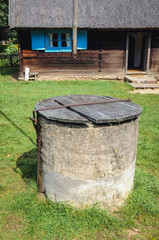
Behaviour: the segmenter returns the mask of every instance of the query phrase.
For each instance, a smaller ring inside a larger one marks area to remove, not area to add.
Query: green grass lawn
[[[131,94],[127,92],[132,88],[128,84],[116,81],[70,81],[20,82],[12,81],[11,75],[16,70],[9,68],[5,69],[1,68],[0,81],[0,188],[0,239],[5,240],[23,239],[30,240],[34,239],[41,240],[78,240],[95,239],[100,240],[119,239],[123,240],[130,239],[155,240],[159,239],[158,225],[159,207],[158,203],[159,189],[159,95],[149,95]],[[36,137],[32,122],[28,119],[32,114],[35,104],[40,100],[50,97],[67,94],[76,94],[101,95],[117,97],[124,99],[131,98],[133,102],[137,103],[143,107],[143,112],[140,118],[137,160],[134,190],[122,208],[113,212],[108,211],[104,209],[100,209],[96,206],[85,209],[80,208],[76,209],[68,205],[53,203],[39,195],[37,191],[36,180]]]

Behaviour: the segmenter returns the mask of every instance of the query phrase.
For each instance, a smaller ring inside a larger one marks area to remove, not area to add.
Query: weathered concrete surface
[[[43,173],[43,186],[46,191],[46,194],[54,201],[66,201],[73,202],[73,204],[92,204],[96,202],[101,202],[109,206],[121,205],[130,192],[133,186],[136,155],[138,131],[138,119],[130,122],[126,122],[119,125],[118,124],[110,126],[103,124],[99,125],[87,124],[81,124],[59,123],[47,120],[41,117],[39,119],[41,125],[42,141],[42,148],[41,152]]]
[[[97,203],[97,202],[107,206],[120,206],[128,196],[133,186],[134,180],[135,164],[135,160],[128,169],[124,171],[120,174],[106,178],[100,178],[96,180],[88,180],[76,179],[68,177],[63,176],[55,172],[46,170],[44,167],[43,172],[43,183],[45,187],[46,191],[46,195],[51,199],[56,202],[62,201],[70,203],[76,206],[81,204],[85,204],[90,205]]]

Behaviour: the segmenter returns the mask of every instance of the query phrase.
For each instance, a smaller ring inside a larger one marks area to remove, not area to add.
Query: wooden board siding
[[[102,62],[101,71],[107,73],[116,73],[123,72],[125,67],[124,60],[125,55],[125,51],[123,50],[102,50]]]
[[[104,73],[112,73],[119,72],[123,71],[123,66],[124,50],[101,50],[103,51],[96,50],[92,50],[78,51],[76,59],[72,57],[72,53],[65,52],[53,53],[47,53],[40,51],[22,50],[22,61],[23,71],[24,73],[25,67],[29,67],[31,72],[35,72],[44,73],[50,72],[54,73],[59,71],[62,72],[72,72],[74,75],[76,72],[81,73],[85,72],[86,74],[93,73],[103,72]]]
[[[100,71],[107,74],[118,73],[124,72],[125,66],[125,56],[126,36],[126,32],[124,31],[106,31],[88,30],[88,49],[93,50],[101,49],[102,56],[100,57],[99,58],[99,63]]]
[[[158,75],[156,74],[159,74],[159,31],[152,33],[151,50],[150,65],[150,73]]]

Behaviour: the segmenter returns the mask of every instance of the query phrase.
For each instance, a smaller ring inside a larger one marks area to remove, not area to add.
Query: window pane
[[[62,47],[67,47],[67,45],[66,41],[62,41]]]
[[[61,39],[64,39],[62,40],[66,39],[66,33],[62,33],[61,35]]]
[[[58,47],[58,41],[53,41],[52,44],[53,42],[53,47]]]
[[[67,47],[70,47],[70,33],[66,33],[66,37]]]
[[[53,33],[53,40],[57,40],[58,38],[58,33]]]
[[[62,33],[61,36],[62,43],[61,44],[62,47],[70,47],[70,34],[68,33]]]
[[[58,47],[58,33],[50,33],[49,36],[49,47]]]

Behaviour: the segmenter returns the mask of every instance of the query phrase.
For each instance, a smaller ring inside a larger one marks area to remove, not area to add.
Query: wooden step
[[[38,72],[32,72],[34,73],[30,72],[29,75],[29,80],[34,80],[35,82],[38,78]]]
[[[133,88],[138,89],[155,89],[159,88],[159,84],[155,83],[157,84],[141,84],[129,83]]]
[[[126,74],[125,81],[128,81],[129,83],[138,84],[155,84],[157,83],[157,79],[155,79],[155,78],[143,75],[137,75],[139,76],[134,75],[128,76]]]
[[[127,75],[143,75],[143,76],[147,74],[145,71],[129,71],[128,70]]]

